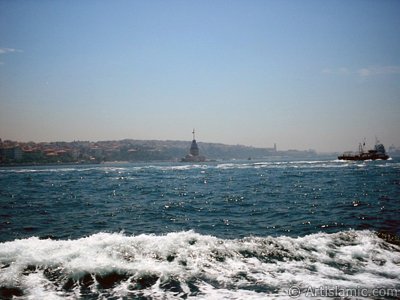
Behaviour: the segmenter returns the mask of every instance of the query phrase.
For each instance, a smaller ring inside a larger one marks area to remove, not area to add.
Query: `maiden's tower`
[[[193,138],[190,149],[189,154],[184,157],[181,161],[184,162],[203,162],[207,159],[203,156],[199,155],[199,150],[195,137],[195,130],[193,129],[192,135],[193,133]]]

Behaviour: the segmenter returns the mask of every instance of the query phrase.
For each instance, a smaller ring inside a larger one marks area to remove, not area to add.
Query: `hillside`
[[[31,163],[35,164],[58,163],[78,163],[120,161],[178,161],[188,153],[191,141],[180,141],[138,140],[126,139],[117,141],[100,141],[96,142],[84,141],[36,143],[34,142],[25,143],[6,140],[7,141],[0,141],[0,164],[6,165],[8,164]],[[309,157],[315,155],[315,151],[300,151],[296,150],[282,151],[277,151],[272,148],[258,148],[249,146],[237,145],[228,145],[217,143],[209,143],[199,142],[198,144],[201,155],[205,156],[209,160],[247,159],[250,158],[255,159],[274,156]]]

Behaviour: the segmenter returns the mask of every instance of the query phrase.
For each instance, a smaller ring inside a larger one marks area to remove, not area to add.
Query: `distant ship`
[[[361,144],[360,142],[359,146],[359,150],[358,153],[348,152],[343,153],[341,156],[338,156],[338,159],[343,160],[353,160],[357,161],[370,160],[387,160],[389,157],[386,153],[384,145],[376,141],[376,143],[374,148],[375,149],[366,151],[364,150],[365,144],[365,142]]]
[[[193,133],[193,138],[190,149],[189,154],[182,158],[181,161],[184,162],[202,162],[206,161],[206,158],[203,156],[199,155],[199,150],[195,137],[195,130],[193,129],[192,135]]]

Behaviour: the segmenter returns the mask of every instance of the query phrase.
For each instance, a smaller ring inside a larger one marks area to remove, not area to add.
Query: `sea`
[[[113,163],[93,165],[25,166],[0,168],[0,299],[326,299],[400,299],[400,160],[349,162],[329,157],[320,160],[280,158],[259,160],[219,161],[200,163]]]

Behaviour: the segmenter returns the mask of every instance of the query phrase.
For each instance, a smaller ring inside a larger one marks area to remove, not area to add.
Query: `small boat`
[[[358,153],[348,152],[343,153],[341,156],[337,156],[339,160],[353,160],[357,161],[370,160],[387,160],[389,157],[386,153],[384,145],[376,141],[376,143],[374,149],[366,151],[364,150],[365,144],[365,142],[361,144],[360,142],[359,146],[359,150]]]

